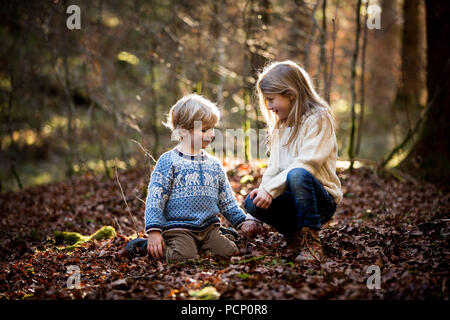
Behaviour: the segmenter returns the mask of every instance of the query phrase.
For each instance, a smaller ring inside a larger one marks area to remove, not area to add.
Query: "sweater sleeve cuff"
[[[150,227],[146,227],[145,232],[147,234],[151,231],[158,231],[162,232],[162,228],[158,227],[148,226]]]
[[[278,189],[280,188],[275,188],[273,189],[268,191],[266,190],[272,197],[272,199],[274,199],[283,193],[283,192]]]
[[[274,199],[280,195],[285,191],[286,187],[286,181],[283,181],[283,183],[277,186],[271,186],[269,181],[265,186],[261,186],[262,190],[263,189],[272,196],[272,200]]]
[[[241,228],[240,227],[246,219],[246,215],[244,213],[242,214],[243,216],[240,220],[239,218],[238,222],[233,226],[237,229]]]
[[[234,228],[239,230],[240,229],[242,225],[246,220],[243,221],[236,226],[236,227]]]

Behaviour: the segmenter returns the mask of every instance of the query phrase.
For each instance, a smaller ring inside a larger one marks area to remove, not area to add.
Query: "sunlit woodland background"
[[[335,116],[340,160],[356,159],[366,163],[381,163],[389,157],[391,166],[398,164],[418,138],[417,133],[393,155],[388,156],[413,131],[427,104],[426,72],[427,68],[426,13],[425,3],[418,0],[397,1],[319,0],[247,0],[205,1],[155,0],[111,1],[93,0],[72,2],[55,0],[51,1],[2,1],[0,16],[0,103],[1,131],[0,176],[2,192],[60,180],[88,171],[112,177],[115,163],[120,169],[150,166],[153,162],[144,149],[155,158],[174,145],[167,130],[162,124],[169,109],[183,94],[197,92],[218,103],[223,114],[219,128],[265,128],[253,92],[257,71],[270,61],[290,59],[302,65],[310,74],[319,93],[329,101]],[[70,30],[66,27],[67,7],[76,3],[81,9],[81,30]],[[367,29],[367,5],[379,5],[381,10],[381,29]],[[348,151],[352,129],[353,118],[353,151]]]

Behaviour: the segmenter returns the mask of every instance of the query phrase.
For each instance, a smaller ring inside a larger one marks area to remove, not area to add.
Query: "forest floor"
[[[390,175],[380,177],[371,168],[360,168],[351,173],[346,170],[338,170],[344,193],[344,197],[333,218],[321,231],[320,236],[324,245],[325,257],[323,262],[300,265],[292,263],[293,253],[283,248],[285,242],[282,236],[266,225],[266,232],[253,239],[239,238],[240,254],[232,258],[206,257],[186,262],[168,263],[151,259],[147,256],[129,259],[123,254],[126,243],[136,234],[132,216],[142,237],[145,194],[150,174],[148,169],[119,170],[118,174],[131,214],[127,210],[117,179],[101,179],[89,174],[64,182],[29,188],[19,192],[0,195],[0,271],[0,299],[189,299],[213,297],[223,299],[429,299],[448,300],[450,212],[450,194],[448,186],[439,186],[410,179],[400,180]],[[248,192],[260,183],[261,169],[256,162],[250,165],[225,164],[236,197],[241,205]],[[104,225],[111,225],[118,231],[114,239],[88,241],[72,251],[60,250],[54,239],[54,231],[74,231],[88,236]],[[79,267],[81,279],[80,288],[68,289],[69,279],[68,266]],[[373,266],[381,268],[380,288],[369,289],[368,283],[375,284]],[[198,296],[208,287],[209,296]]]

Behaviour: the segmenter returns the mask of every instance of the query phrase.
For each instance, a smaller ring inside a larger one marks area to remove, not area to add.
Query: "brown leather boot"
[[[290,235],[291,236],[286,237],[286,246],[285,248],[289,250],[293,250],[297,251],[302,249],[303,244],[302,239],[302,234],[301,229],[298,229],[295,233]]]
[[[312,229],[308,227],[303,227],[301,230],[301,247],[299,255],[296,257],[295,261],[296,263],[311,262],[315,262],[313,261],[320,262],[322,259],[323,255],[321,242],[319,238],[319,234],[317,230]]]

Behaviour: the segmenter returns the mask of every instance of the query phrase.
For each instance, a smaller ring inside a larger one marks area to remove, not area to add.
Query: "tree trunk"
[[[381,6],[382,10],[381,15],[381,28],[377,29],[369,30],[370,36],[370,40],[367,46],[366,86],[371,89],[366,91],[366,106],[378,114],[389,114],[396,94],[398,70],[398,66],[400,62],[401,43],[400,42],[398,17],[396,1],[388,0],[381,0]],[[378,117],[374,116],[370,123],[366,123],[365,134],[370,134],[377,135],[381,132],[391,132],[395,124],[391,116],[390,121],[386,121],[384,117]],[[383,134],[385,140],[379,147],[385,146],[389,148],[389,134]],[[388,150],[383,150],[383,153]]]
[[[328,75],[328,79],[326,79],[327,86],[326,87],[327,89],[325,93],[325,99],[329,105],[331,102],[331,97],[330,99],[331,91],[333,72],[333,70],[335,58],[336,38],[336,32],[337,26],[336,28],[337,20],[337,15],[339,7],[339,0],[337,0],[336,4],[334,17],[332,20],[332,41],[331,58],[330,67]]]
[[[19,189],[23,189],[23,187],[19,174],[16,169],[16,164],[20,161],[18,156],[19,152],[17,145],[14,140],[13,136],[12,121],[13,103],[15,92],[15,83],[13,74],[12,69],[10,75],[11,90],[8,99],[7,110],[7,129],[10,139],[11,143],[11,147],[13,154],[11,157],[12,163],[10,168],[13,175],[18,185]]]
[[[425,86],[422,74],[424,69],[423,63],[424,53],[422,52],[424,45],[421,40],[422,35],[420,31],[421,20],[425,21],[420,12],[420,8],[421,0],[404,1],[403,8],[403,17],[404,17],[402,38],[401,61],[401,73],[395,99],[393,105],[393,109],[395,118],[398,123],[405,131],[412,130],[412,119],[416,119],[421,109],[421,104],[420,99]]]
[[[241,127],[245,132],[250,126],[249,118],[247,110],[247,106],[250,102],[251,93],[251,89],[254,84],[245,79],[252,76],[256,79],[256,74],[267,64],[268,59],[260,53],[267,50],[268,45],[261,34],[262,32],[258,25],[258,21],[255,21],[255,17],[261,16],[261,24],[267,26],[270,22],[270,12],[271,4],[269,0],[249,0],[245,6],[243,14],[243,24],[245,36],[244,77],[244,85],[243,98],[244,104],[242,107],[242,118]],[[248,136],[245,139],[245,162],[248,162],[251,157],[251,155]],[[256,107],[256,121],[259,116],[258,110]]]
[[[400,93],[402,100],[407,105],[417,107],[419,104],[422,85],[420,77],[420,68],[421,60],[419,23],[420,25],[419,14],[419,8],[420,0],[409,0],[404,2],[404,6],[403,10],[404,14],[403,35],[402,44],[402,80],[403,87]]]
[[[356,98],[356,66],[358,57],[359,49],[360,28],[361,28],[360,22],[360,18],[361,0],[358,0],[356,7],[356,27],[355,44],[355,48],[353,53],[351,71],[351,116],[350,135],[349,140],[348,155],[350,159],[350,165],[349,170],[352,171],[354,162],[355,153],[354,148],[356,128],[356,114],[355,110]]]
[[[327,36],[327,27],[326,18],[327,20],[326,12],[327,4],[327,0],[324,0],[322,6],[322,25],[320,35],[320,55],[319,70],[317,76],[319,80],[321,76],[321,69],[323,66],[323,86],[322,84],[323,92],[323,96],[327,96],[326,95],[328,91],[327,85],[328,73],[327,56],[326,52]]]
[[[366,27],[368,16],[368,2],[366,2],[365,7],[365,15],[363,21],[363,39],[361,57],[361,65],[360,88],[360,111],[358,121],[357,135],[356,144],[355,155],[358,156],[360,151],[362,136],[364,126],[365,92],[365,66],[366,58],[367,36],[367,32],[368,28]]]
[[[69,77],[70,77],[68,63],[66,55],[63,55],[63,61],[64,77],[60,76],[60,80],[63,87],[67,105],[67,132],[68,150],[66,156],[66,176],[70,178],[75,172],[73,167],[77,157],[78,152],[77,150],[76,131],[73,124],[75,115],[75,108],[70,90],[71,90],[71,85]]]
[[[405,169],[414,175],[427,180],[437,182],[448,184],[450,180],[450,145],[448,137],[448,119],[450,119],[450,85],[449,68],[450,46],[449,40],[450,31],[450,27],[447,19],[450,14],[450,2],[446,1],[432,0],[426,0],[427,54],[427,80],[428,100],[434,103],[431,105],[420,136],[409,154],[400,164],[400,168]]]
[[[294,0],[291,4],[292,7],[288,13],[292,18],[294,27],[288,29],[288,33],[287,38],[289,42],[296,45],[290,45],[287,49],[289,56],[299,60],[303,62],[306,55],[306,43],[309,38],[310,33],[312,28],[312,22],[309,15],[309,11],[304,1],[300,0]]]
[[[310,48],[312,44],[315,32],[318,27],[318,24],[315,18],[315,15],[316,11],[320,4],[322,0],[317,0],[312,9],[311,13],[312,29],[311,29],[309,38],[304,47],[304,61],[303,65],[305,70],[308,70],[309,66]]]
[[[150,100],[151,118],[150,120],[152,131],[154,138],[153,150],[152,150],[154,154],[159,154],[160,144],[160,138],[159,129],[158,122],[159,124],[158,113],[158,102],[156,92],[154,88],[156,82],[154,61],[150,59],[150,73],[151,77],[150,88],[151,97]]]
[[[215,41],[215,57],[212,63],[217,65],[218,69],[219,68],[225,65],[225,35],[223,35],[222,24],[220,23],[224,17],[225,7],[226,4],[220,1],[212,3],[214,15],[213,21],[211,25],[212,35],[218,41]],[[224,73],[220,73],[217,85],[217,91],[216,102],[222,107],[224,100],[223,90],[224,92],[224,86],[226,81],[226,77]]]

